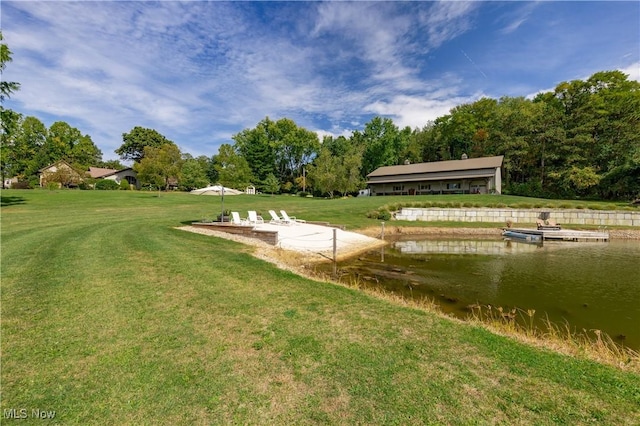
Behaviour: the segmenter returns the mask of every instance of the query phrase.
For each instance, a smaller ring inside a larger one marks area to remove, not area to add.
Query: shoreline
[[[548,350],[568,356],[580,357],[628,371],[640,371],[640,354],[633,351],[625,351],[626,363],[621,363],[619,349],[606,343],[602,346],[577,345],[574,340],[557,337],[533,336],[524,331],[505,330],[500,323],[477,320],[466,321],[457,319],[440,311],[432,306],[418,303],[373,290],[359,289],[372,296],[387,300],[392,303],[428,311],[446,319],[484,328],[496,334],[501,335],[540,349]],[[351,288],[348,284],[317,274],[314,266],[332,260],[325,257],[313,256],[309,253],[277,247],[259,240],[232,234],[187,226],[182,226],[175,229],[218,237],[243,243],[247,249],[242,251],[262,260],[272,264],[278,268],[308,279]],[[409,227],[393,226],[385,229],[385,235],[393,236],[400,235],[426,235],[460,237],[471,235],[480,238],[493,238],[501,235],[502,228],[471,228]],[[361,245],[351,251],[344,252],[338,255],[338,261],[389,244],[389,241],[377,240],[376,244]],[[615,238],[620,239],[640,240],[640,229],[618,232]],[[380,236],[381,227],[369,227],[352,232],[376,238]],[[614,238],[612,232],[609,237]]]
[[[330,254],[318,251],[299,250],[274,246],[257,239],[210,229],[204,229],[191,226],[182,226],[175,229],[222,238],[238,242],[252,248],[252,252],[256,257],[274,264],[281,268],[309,277],[307,270],[317,264],[331,261]],[[427,235],[458,238],[465,237],[491,238],[500,237],[503,231],[501,227],[490,228],[444,227],[412,227],[392,225],[384,228],[384,236],[413,235]],[[370,237],[372,241],[360,241],[353,243],[349,249],[343,248],[337,252],[337,261],[341,261],[367,251],[382,247],[390,243],[381,238],[382,227],[375,226],[360,229],[350,232]],[[631,240],[640,240],[640,229],[618,229],[609,231],[610,239]]]
[[[427,235],[450,236],[458,237],[461,236],[499,236],[502,234],[504,227],[486,228],[458,227],[431,227],[427,226],[423,227],[405,226],[392,225],[386,224],[384,231],[386,235]],[[607,231],[611,239],[640,240],[640,229],[613,229]],[[381,233],[381,227],[369,227],[354,231],[369,236],[379,237]]]

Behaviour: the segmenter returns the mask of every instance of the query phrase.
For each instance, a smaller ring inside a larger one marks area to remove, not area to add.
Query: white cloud
[[[2,78],[21,82],[21,89],[9,100],[11,108],[53,120],[63,120],[92,136],[107,158],[114,158],[113,150],[122,143],[121,135],[137,125],[154,128],[195,155],[212,155],[221,143],[230,143],[232,134],[255,125],[267,115],[274,119],[288,117],[321,135],[348,135],[376,114],[392,117],[398,126],[421,127],[461,103],[474,101],[480,93],[491,93],[492,98],[529,92],[580,76],[587,70],[611,69],[610,61],[601,59],[608,49],[584,51],[594,43],[588,37],[602,21],[590,22],[589,30],[565,32],[561,14],[550,14],[554,19],[536,20],[533,12],[553,12],[556,3],[408,2],[264,2],[3,2],[3,34],[15,57]],[[620,47],[623,70],[638,79],[637,43]],[[460,48],[482,67],[488,78],[469,65]],[[473,47],[474,37],[492,37]],[[596,40],[608,41],[600,29]],[[589,58],[589,63],[574,60],[578,57]],[[498,15],[482,15],[487,10]]]
[[[421,19],[426,26],[428,31],[430,47],[435,48],[440,46],[444,43],[455,38],[469,30],[472,26],[471,14],[477,7],[479,3],[460,1],[440,1],[434,4],[431,8],[421,14]]]
[[[640,61],[635,63],[634,63],[626,67],[621,68],[620,71],[621,71],[629,76],[628,79],[631,80],[639,81],[640,83]]]
[[[512,33],[519,29],[523,24],[529,20],[534,10],[539,6],[539,2],[527,2],[519,3],[517,8],[514,9],[502,16],[499,20],[506,21],[505,26],[499,31],[503,34],[507,35]]]
[[[444,115],[448,114],[451,109],[460,104],[473,102],[482,96],[476,95],[469,97],[450,97],[443,99],[436,99],[431,96],[425,96],[421,97],[411,96],[399,95],[388,101],[377,101],[367,106],[368,110],[376,114],[391,117],[396,125],[400,128],[408,126],[413,129],[424,127],[428,122]]]

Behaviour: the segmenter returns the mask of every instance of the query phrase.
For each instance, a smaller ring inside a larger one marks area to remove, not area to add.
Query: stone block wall
[[[534,244],[523,244],[513,243],[509,241],[481,240],[449,240],[429,239],[415,241],[411,240],[394,242],[394,247],[402,253],[407,254],[442,253],[471,254],[478,254],[499,255],[507,253],[517,253],[532,252],[540,249]]]
[[[640,212],[634,211],[605,211],[582,209],[522,209],[500,208],[403,208],[395,216],[396,220],[419,221],[442,221],[498,223],[505,224],[510,221],[516,226],[520,224],[535,224],[541,212],[549,212],[549,218],[561,225],[575,224],[601,226],[640,226]]]

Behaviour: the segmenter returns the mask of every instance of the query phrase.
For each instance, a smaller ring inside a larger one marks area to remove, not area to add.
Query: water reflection
[[[537,324],[541,327],[546,316],[556,324],[568,324],[574,330],[602,330],[624,345],[636,349],[640,349],[640,279],[638,275],[640,245],[639,241],[613,241],[605,243],[546,242],[542,244],[531,244],[493,239],[437,239],[412,235],[398,238],[385,248],[371,252],[339,264],[340,274],[370,286],[380,287],[412,298],[429,298],[439,304],[444,311],[463,318],[469,315],[469,307],[475,304],[499,306],[509,309],[516,307],[525,312],[532,309],[536,311]]]

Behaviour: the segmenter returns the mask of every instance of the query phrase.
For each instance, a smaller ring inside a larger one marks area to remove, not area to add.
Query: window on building
[[[431,184],[422,184],[420,185],[419,186],[419,190],[431,190]]]
[[[460,189],[460,184],[458,183],[448,183],[447,185],[447,189],[452,189],[452,190],[456,189]]]
[[[394,191],[403,191],[404,189],[404,185],[394,185],[393,188]]]

